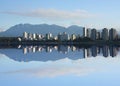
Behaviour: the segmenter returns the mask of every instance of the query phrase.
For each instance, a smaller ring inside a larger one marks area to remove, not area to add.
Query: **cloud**
[[[21,12],[17,12],[13,11],[4,12],[2,13],[9,14],[23,16],[32,17],[36,17],[45,19],[58,20],[67,20],[65,19],[72,20],[76,20],[90,18],[94,17],[97,15],[88,12],[85,10],[81,10],[67,11],[63,10],[51,9],[38,9],[34,10]]]
[[[34,68],[24,69],[13,71],[4,72],[4,74],[23,74],[33,77],[31,76],[36,77],[40,77],[40,78],[44,77],[42,78],[47,77],[54,77],[68,75],[80,76],[84,76],[94,72],[96,71],[96,69],[87,67],[83,67],[75,65],[76,66],[68,66],[64,65],[64,66],[65,67],[61,66],[56,65],[58,66],[51,65],[51,66]]]

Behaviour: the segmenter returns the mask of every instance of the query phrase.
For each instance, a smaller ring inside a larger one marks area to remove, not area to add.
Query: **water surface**
[[[120,86],[120,81],[119,83],[120,77],[120,62],[119,47],[117,46],[94,46],[83,48],[84,47],[68,46],[60,45],[62,46],[19,46],[15,48],[1,48],[0,51],[0,82],[1,86],[51,86],[81,86],[79,85],[86,86],[107,86],[105,85],[112,86]]]

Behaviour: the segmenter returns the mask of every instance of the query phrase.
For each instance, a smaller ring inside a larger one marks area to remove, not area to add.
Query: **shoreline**
[[[65,41],[53,40],[23,40],[23,39],[20,41],[17,39],[21,37],[0,37],[0,46],[5,45],[77,45],[75,46],[84,45],[82,46],[87,45],[91,45],[89,46],[94,45],[120,45],[120,40],[106,40],[108,41],[102,40],[89,40],[91,39],[87,40],[84,38],[80,40],[69,40]]]

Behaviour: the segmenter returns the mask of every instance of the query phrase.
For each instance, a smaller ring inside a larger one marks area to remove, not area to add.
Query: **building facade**
[[[109,40],[112,40],[110,41],[115,40],[116,40],[117,35],[117,31],[115,29],[111,28],[109,31]]]
[[[91,32],[91,38],[92,40],[96,40],[97,34],[97,33],[96,29],[92,29]]]
[[[106,40],[105,41],[109,40],[109,35],[107,27],[106,29],[105,27],[102,31],[102,40]]]
[[[63,34],[59,33],[58,36],[58,40],[63,41],[71,40],[70,39],[69,33],[68,35],[66,32],[61,33]]]

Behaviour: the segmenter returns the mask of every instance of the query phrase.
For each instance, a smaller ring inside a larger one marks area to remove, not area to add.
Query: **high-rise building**
[[[83,27],[83,37],[86,37],[87,35],[87,31],[85,27]]]
[[[104,57],[108,57],[108,45],[107,47],[106,45],[102,47],[102,52]]]
[[[88,28],[86,31],[86,37],[90,38],[91,36],[91,29]]]
[[[102,39],[106,41],[109,39],[109,35],[107,27],[106,29],[105,27],[102,31]]]
[[[92,40],[96,40],[97,34],[97,33],[96,29],[92,29],[91,32],[91,38]]]
[[[32,35],[32,39],[36,40],[34,39],[36,39],[36,34],[34,32]]]
[[[28,39],[28,34],[29,33],[25,32],[23,34],[23,39]]]
[[[96,37],[96,39],[100,39],[100,32],[97,32]]]
[[[115,29],[111,28],[109,31],[109,40],[116,40],[117,35],[117,31]]]

